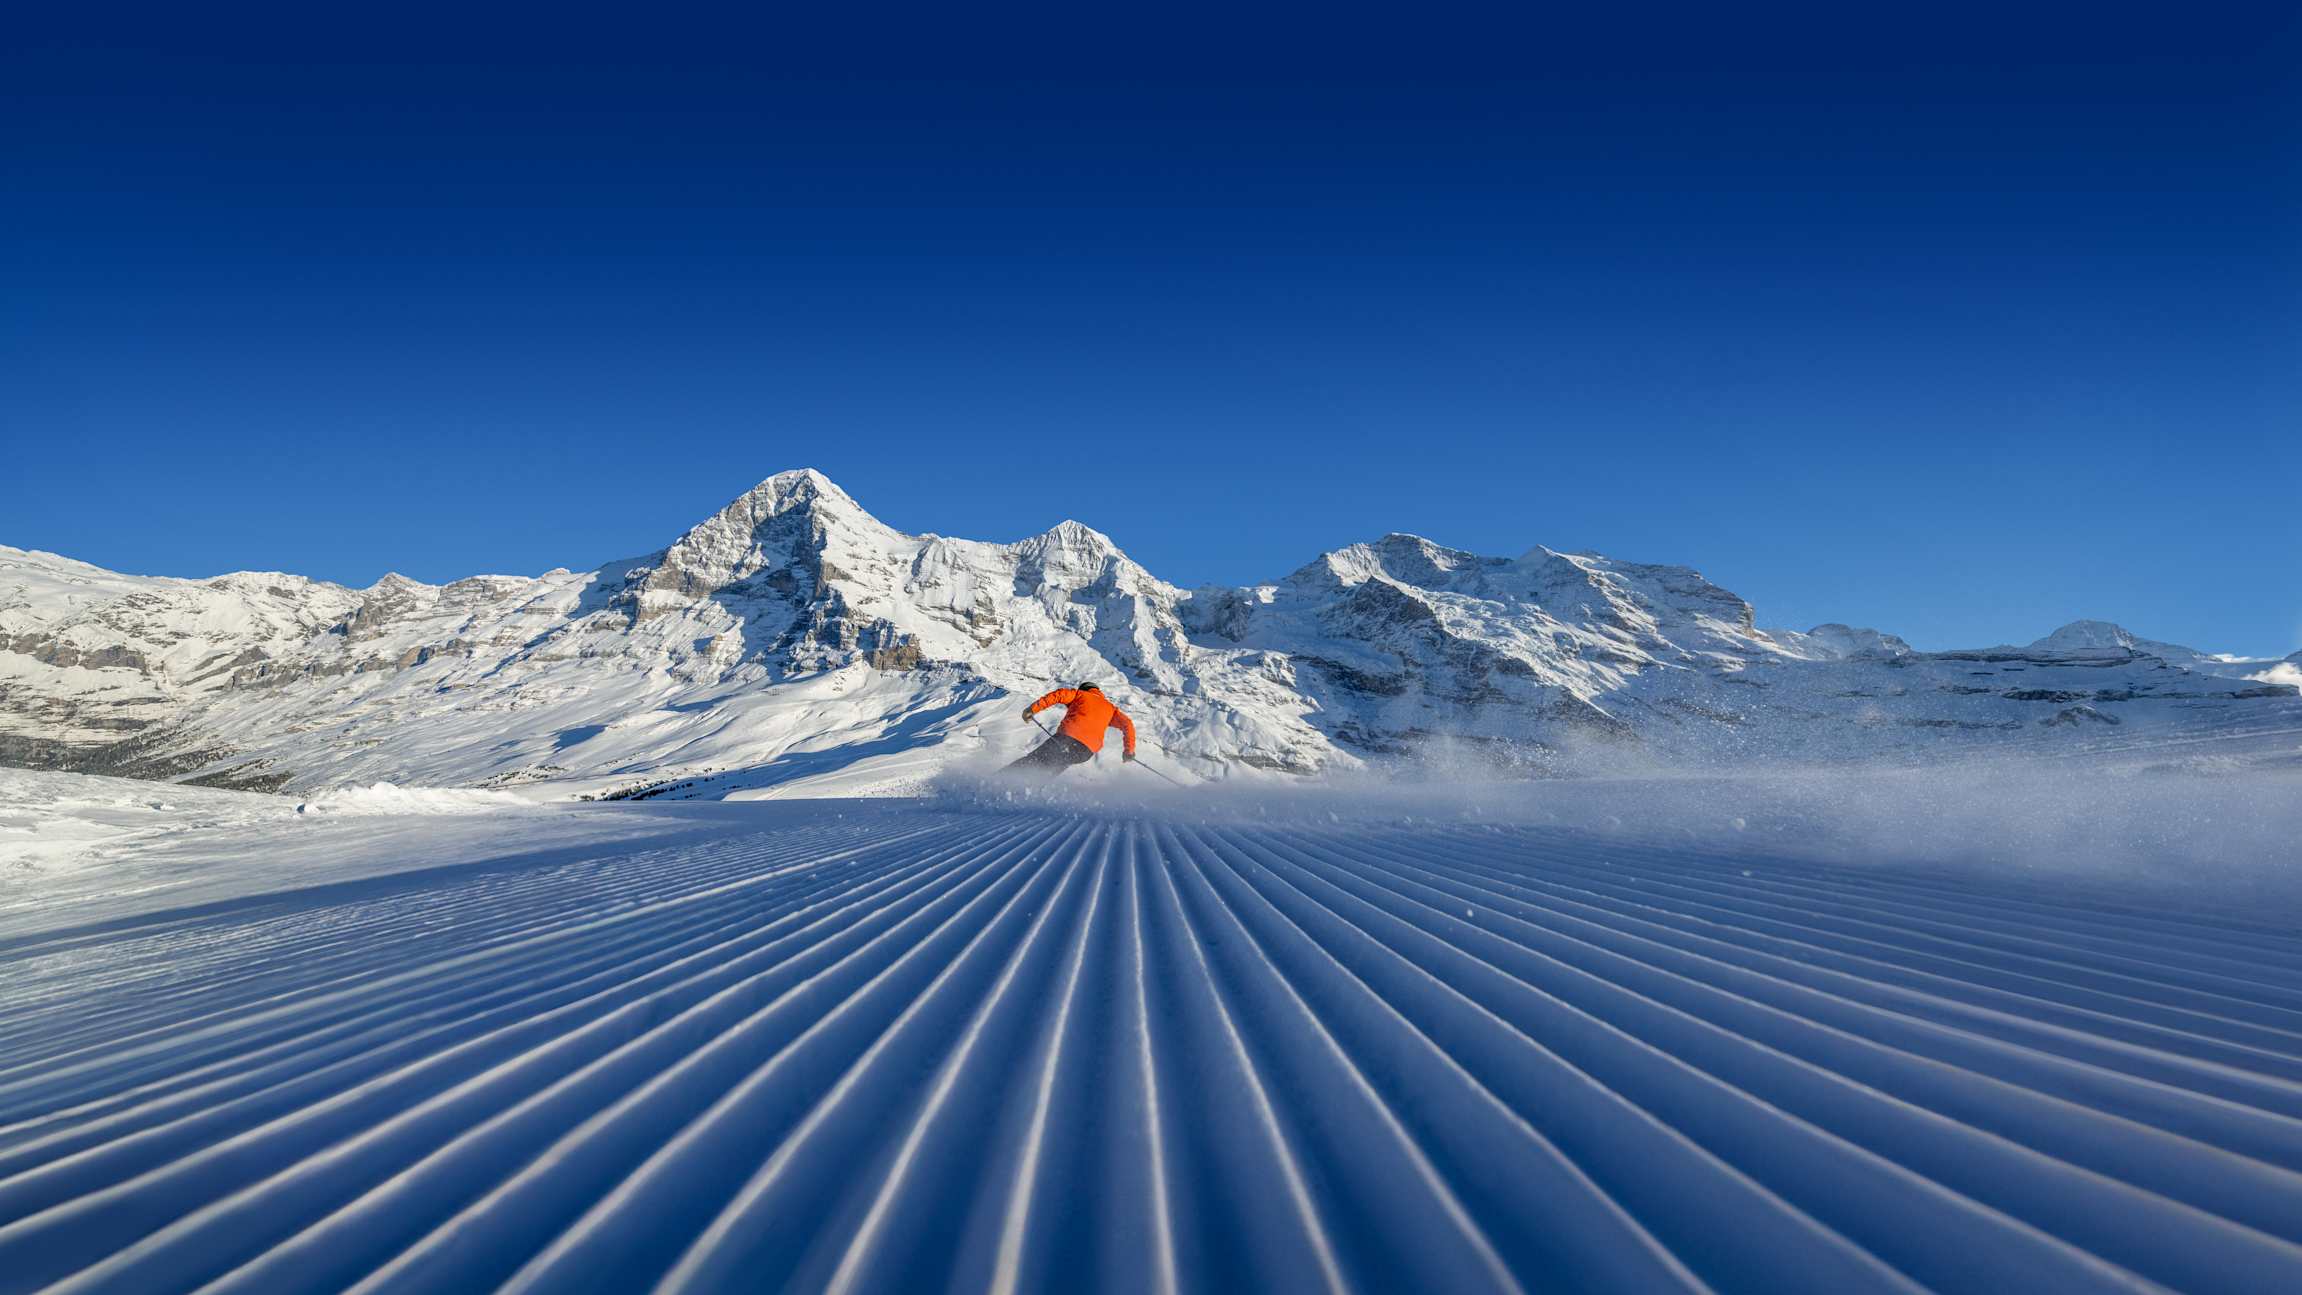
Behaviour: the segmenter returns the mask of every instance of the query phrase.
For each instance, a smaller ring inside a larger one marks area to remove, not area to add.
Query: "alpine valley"
[[[1038,737],[1015,720],[1022,701],[1054,686],[1093,679],[1138,720],[1147,756],[1181,779],[1286,777],[1366,767],[1537,776],[1638,763],[1911,761],[1958,754],[2142,748],[2302,729],[2296,663],[2211,655],[2083,621],[2029,645],[1920,653],[1891,634],[1833,624],[1801,632],[1758,628],[1751,605],[1692,570],[1535,548],[1517,557],[1480,557],[1402,533],[1332,551],[1267,586],[1187,590],[1162,581],[1088,526],[1072,521],[1012,544],[904,534],[882,524],[819,472],[774,475],[654,554],[591,568],[426,584],[391,574],[365,590],[258,571],[196,580],[122,575],[51,554],[0,546],[0,764],[295,792],[357,782],[514,788],[534,798],[897,794],[919,790],[946,767],[989,767]]]

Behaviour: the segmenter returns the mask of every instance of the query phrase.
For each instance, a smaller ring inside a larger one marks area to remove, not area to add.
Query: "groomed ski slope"
[[[162,1291],[802,1289],[1457,1290],[2302,1290],[2302,938],[2279,920],[2068,895],[2038,884],[1760,859],[1500,825],[1215,823],[1144,814],[826,801],[714,807],[675,842],[482,861],[182,906],[8,937],[0,955],[0,1290]]]

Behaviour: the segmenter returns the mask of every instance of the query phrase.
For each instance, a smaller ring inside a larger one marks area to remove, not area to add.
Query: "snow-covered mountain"
[[[1014,544],[904,534],[882,524],[819,472],[774,475],[656,553],[583,571],[471,578],[437,586],[390,575],[364,591],[270,572],[191,580],[120,575],[54,555],[0,547],[0,763],[297,790],[358,780],[532,787],[541,794],[840,792],[915,786],[956,757],[1007,755],[1037,736],[1016,722],[1017,700],[1055,685],[1095,679],[1138,719],[1148,751],[1199,777],[1288,774],[1403,760],[1545,770],[1602,760],[1890,756],[1965,745],[2077,742],[2077,735],[2244,726],[2302,718],[2294,687],[2245,676],[2265,667],[2139,638],[2100,622],[2077,622],[2029,646],[1922,654],[1891,634],[1832,624],[1801,633],[1758,629],[1750,605],[1691,570],[1536,548],[1516,558],[1478,556],[1399,533],[1330,552],[1272,585],[1184,590],[1156,578],[1096,531],[1073,520]]]

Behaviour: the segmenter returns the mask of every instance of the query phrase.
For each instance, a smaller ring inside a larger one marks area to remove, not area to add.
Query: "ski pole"
[[[1139,758],[1131,762],[1147,770],[1172,785],[1180,788],[1185,785],[1145,763]]]

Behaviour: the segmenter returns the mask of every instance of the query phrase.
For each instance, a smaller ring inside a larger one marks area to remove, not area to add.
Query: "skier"
[[[1084,683],[1075,689],[1056,689],[1039,698],[1022,714],[1025,723],[1032,723],[1037,712],[1055,705],[1063,705],[1067,711],[1056,735],[1025,756],[1006,767],[1008,772],[1044,771],[1050,776],[1095,757],[1103,744],[1107,727],[1116,725],[1124,736],[1123,763],[1136,761],[1136,732],[1131,719],[1106,698],[1096,684]]]

